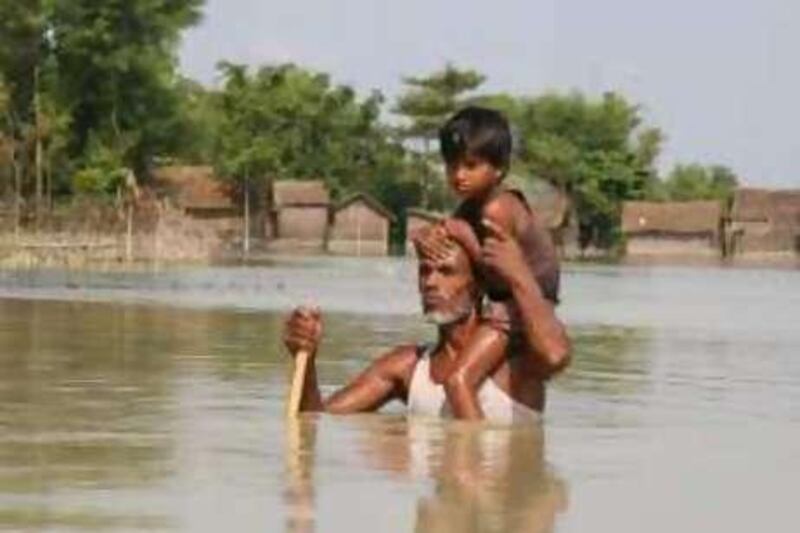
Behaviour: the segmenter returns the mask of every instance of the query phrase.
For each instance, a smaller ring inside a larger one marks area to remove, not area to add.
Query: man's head
[[[473,106],[460,110],[444,124],[439,133],[440,147],[450,185],[457,194],[463,198],[469,198],[483,195],[501,181],[508,169],[510,163],[512,140],[509,124],[502,114],[494,110]]]
[[[442,238],[447,239],[449,252],[444,254],[431,254],[423,247],[417,245],[418,267],[418,285],[424,314],[429,321],[438,325],[448,325],[459,321],[475,310],[479,302],[480,290],[469,255],[457,240],[444,236]],[[441,231],[442,226],[430,227],[428,231]]]

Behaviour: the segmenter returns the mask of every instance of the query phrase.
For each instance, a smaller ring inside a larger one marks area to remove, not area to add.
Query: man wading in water
[[[292,355],[305,350],[310,357],[302,389],[300,411],[323,411],[340,414],[375,411],[391,400],[397,399],[405,403],[409,413],[433,416],[450,416],[461,407],[448,405],[443,385],[458,366],[461,350],[481,324],[479,284],[467,250],[480,245],[471,229],[462,222],[450,222],[465,225],[443,237],[454,245],[447,257],[432,258],[418,248],[419,272],[418,284],[425,317],[438,326],[438,341],[431,346],[401,345],[381,356],[347,385],[324,400],[320,395],[314,362],[322,334],[322,321],[320,310],[302,307],[295,309],[286,320],[284,343]],[[564,326],[555,315],[553,304],[544,297],[517,243],[501,228],[489,223],[483,245],[483,266],[490,269],[509,286],[523,326],[521,338],[524,346],[510,348],[510,354],[481,385],[478,395],[484,418],[498,422],[537,421],[545,405],[545,381],[568,364],[570,347]]]

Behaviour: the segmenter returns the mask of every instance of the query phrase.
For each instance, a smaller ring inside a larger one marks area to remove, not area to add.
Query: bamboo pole
[[[295,356],[293,373],[291,385],[288,396],[286,410],[286,418],[293,418],[299,415],[302,395],[306,374],[309,356],[307,351],[301,350]]]

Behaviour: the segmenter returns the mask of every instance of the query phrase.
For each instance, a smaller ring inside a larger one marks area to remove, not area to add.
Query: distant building
[[[204,227],[215,231],[225,238],[238,238],[243,230],[242,207],[237,203],[235,191],[232,185],[217,178],[211,166],[171,165],[156,168],[153,172],[154,184],[160,196],[166,196],[173,205],[195,220],[202,221]]]
[[[753,257],[761,255],[795,255],[800,254],[800,190],[774,190],[742,188],[735,191],[730,220],[730,246],[733,257]]]
[[[394,215],[374,198],[364,193],[357,193],[342,201],[334,210],[328,238],[328,251],[335,254],[363,256],[368,255],[387,255],[389,250],[390,224],[396,221]]]
[[[271,251],[303,251],[320,252],[324,251],[327,234],[330,204],[330,195],[323,181],[284,180],[274,182],[272,188],[272,203],[271,225],[274,239],[269,245]]]
[[[406,243],[405,247],[406,255],[414,256],[415,252],[412,242],[412,238],[414,234],[423,228],[442,219],[444,215],[416,208],[409,208],[406,212]]]
[[[626,255],[631,258],[644,257],[673,257],[690,258],[694,257],[717,258],[722,257],[722,238],[723,212],[721,203],[717,201],[661,202],[642,202],[637,201],[623,203],[622,220],[622,230],[626,238]]]

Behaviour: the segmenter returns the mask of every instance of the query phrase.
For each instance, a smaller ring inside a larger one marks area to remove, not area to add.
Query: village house
[[[721,203],[716,201],[658,202],[624,202],[622,214],[622,230],[626,239],[626,257],[631,258],[720,258],[722,254],[722,240],[723,212]]]
[[[197,166],[176,165],[159,167],[153,170],[154,184],[160,195],[167,197],[174,205],[190,217],[202,220],[222,231],[241,230],[242,209],[236,202],[233,187],[217,178],[212,167],[203,165]]]
[[[284,180],[273,182],[272,193],[270,225],[273,239],[269,244],[269,250],[281,252],[287,251],[324,252],[327,237],[330,203],[330,195],[323,181]]]
[[[329,232],[327,248],[329,252],[336,254],[361,256],[368,255],[374,256],[387,255],[389,250],[390,225],[396,221],[393,214],[375,199],[366,193],[357,193],[347,198],[335,207]]]
[[[406,255],[411,256],[415,256],[415,251],[412,240],[415,233],[432,224],[442,219],[443,215],[433,212],[417,208],[408,208],[406,211],[406,234],[405,251]]]
[[[800,190],[772,190],[748,188],[742,188],[735,191],[730,220],[730,248],[734,257],[745,258],[753,258],[779,255],[794,256],[800,254]]]
[[[158,197],[163,199],[165,207],[145,218],[155,218],[156,225],[152,239],[141,242],[137,247],[140,255],[157,257],[188,258],[212,257],[222,255],[236,243],[241,241],[244,231],[244,221],[240,204],[236,200],[235,190],[232,185],[217,178],[211,165],[173,165],[158,167],[153,170],[153,186]],[[139,231],[146,228],[149,219],[136,224]],[[144,205],[137,205],[137,212],[143,210]]]

